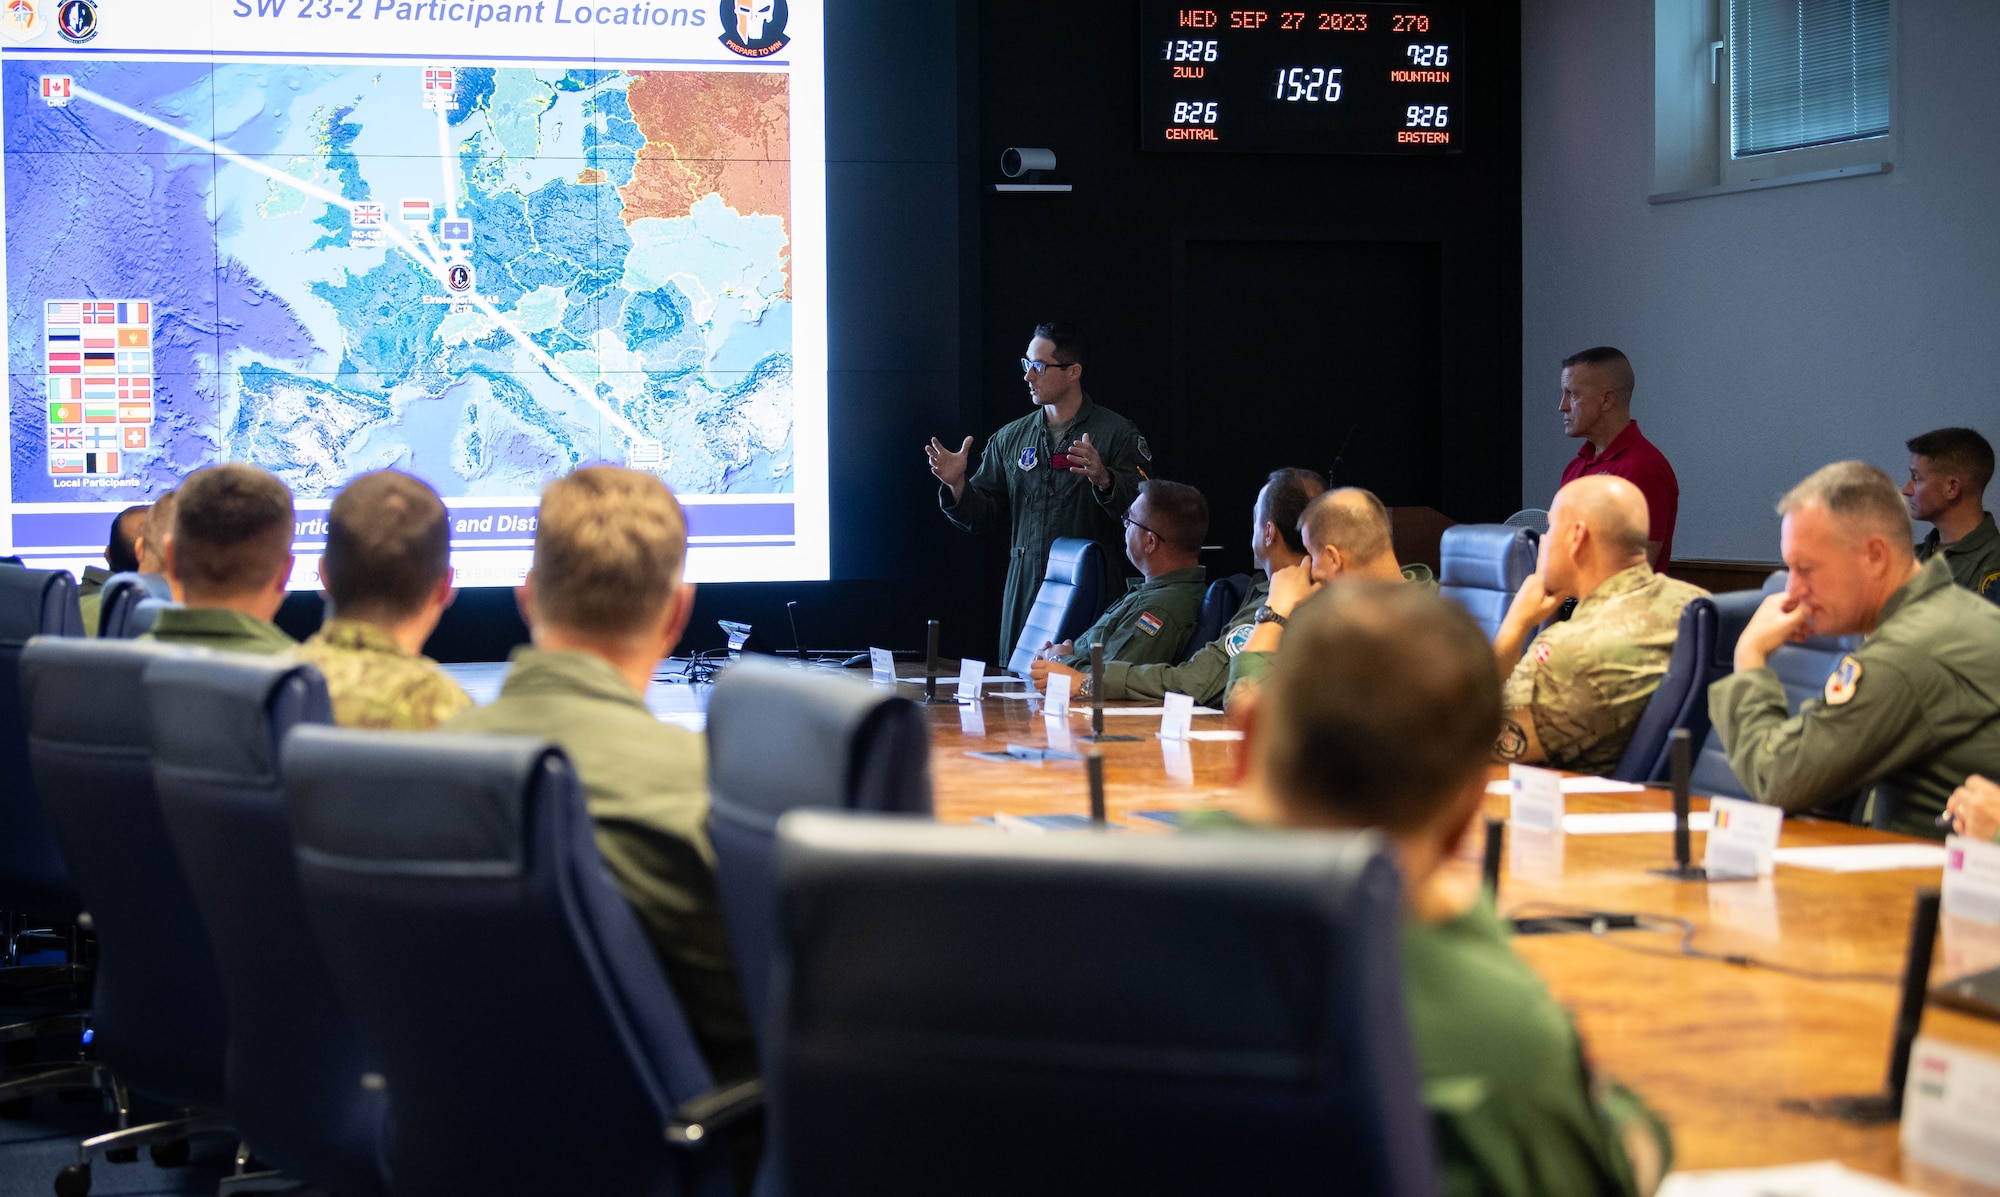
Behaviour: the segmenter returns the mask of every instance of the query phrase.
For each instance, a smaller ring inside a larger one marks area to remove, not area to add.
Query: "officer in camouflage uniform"
[[[1786,593],[1767,598],[1736,643],[1734,674],[1710,686],[1710,713],[1737,777],[1755,799],[1791,810],[1805,810],[1857,790],[1871,789],[1868,811],[1873,825],[1911,835],[1941,837],[1934,821],[1955,791],[1975,775],[2000,776],[2000,609],[1954,584],[1947,562],[1936,557],[1920,565],[1912,554],[1910,520],[1891,480],[1877,468],[1855,460],[1825,467],[1800,484],[1781,503],[1783,556],[1791,571]],[[1859,648],[1841,660],[1817,697],[1789,715],[1783,686],[1765,662],[1781,644],[1810,635],[1846,635],[1865,633]]]
[[[968,472],[971,436],[954,453],[934,438],[925,448],[932,472],[940,481],[939,504],[950,522],[967,532],[980,533],[1011,515],[1013,543],[1003,602],[998,662],[1009,660],[1045,575],[1050,547],[1057,538],[1091,538],[1104,546],[1107,595],[1123,572],[1118,563],[1122,536],[1120,519],[1135,498],[1151,454],[1145,440],[1128,420],[1095,404],[1081,388],[1084,358],[1081,332],[1073,325],[1057,322],[1038,326],[1021,363],[1035,411],[1004,426],[987,441],[976,470]]]
[[[1127,593],[1071,644],[1054,646],[1063,666],[1077,672],[1090,668],[1092,646],[1103,645],[1106,663],[1160,664],[1177,660],[1199,620],[1206,584],[1206,570],[1197,563],[1208,524],[1207,504],[1199,491],[1188,485],[1148,479],[1125,517],[1125,557],[1141,571],[1143,578],[1130,581]],[[1035,661],[1030,676],[1045,689],[1049,661]],[[1089,678],[1083,678],[1074,693],[1089,696]]]
[[[1224,697],[1232,661],[1243,649],[1255,630],[1254,615],[1267,601],[1270,573],[1304,562],[1306,555],[1298,520],[1308,504],[1325,489],[1320,475],[1304,469],[1289,468],[1273,471],[1259,494],[1253,513],[1252,558],[1257,569],[1250,590],[1217,639],[1200,647],[1182,664],[1137,664],[1108,661],[1105,671],[1105,699],[1162,700],[1167,692],[1186,693],[1203,705],[1213,705]]]
[[[1902,491],[1913,519],[1933,523],[1932,531],[1916,546],[1916,561],[1925,562],[1942,555],[1957,585],[2000,603],[2000,531],[1992,514],[1983,510],[1983,492],[1994,474],[1995,458],[1991,444],[1975,430],[1948,427],[1927,433],[1906,442],[1911,454],[1909,479]]]
[[[1507,762],[1541,762],[1585,773],[1605,774],[1615,769],[1671,660],[1682,609],[1705,590],[1652,572],[1646,557],[1649,517],[1645,497],[1624,479],[1603,475],[1580,478],[1560,490],[1550,511],[1550,531],[1542,538],[1539,568],[1515,597],[1495,639],[1496,661],[1507,674],[1502,693],[1503,720],[1494,755]],[[1546,627],[1522,655],[1522,641],[1572,595],[1579,600],[1569,619]]]
[[[327,545],[319,567],[330,611],[328,622],[294,654],[318,666],[326,681],[336,721],[340,726],[401,730],[427,730],[473,705],[460,686],[419,651],[453,597],[449,559],[450,518],[445,507],[430,486],[406,474],[385,470],[359,476],[338,493],[328,512]]]

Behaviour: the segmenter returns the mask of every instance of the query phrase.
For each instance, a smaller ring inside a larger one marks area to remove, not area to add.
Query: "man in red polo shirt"
[[[1563,360],[1561,412],[1566,435],[1586,441],[1561,474],[1563,486],[1583,476],[1607,474],[1624,478],[1637,487],[1647,500],[1650,520],[1647,554],[1655,573],[1665,573],[1669,565],[1678,505],[1678,482],[1673,469],[1659,449],[1644,437],[1629,411],[1635,380],[1631,363],[1619,349],[1598,346],[1575,354]]]

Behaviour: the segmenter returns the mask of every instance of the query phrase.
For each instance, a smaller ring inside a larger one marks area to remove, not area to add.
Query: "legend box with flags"
[[[48,472],[52,475],[118,475],[129,451],[151,449],[150,427],[153,420],[152,300],[90,300],[47,300],[44,311],[45,363],[49,423]]]

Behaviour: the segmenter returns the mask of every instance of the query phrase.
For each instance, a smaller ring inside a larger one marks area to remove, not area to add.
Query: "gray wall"
[[[1779,552],[1773,501],[1807,472],[1828,461],[1860,456],[1904,478],[1907,437],[1936,426],[1965,423],[2000,441],[2000,103],[1990,66],[2000,47],[2000,4],[1985,0],[1901,0],[1897,7],[1897,81],[1891,107],[1899,144],[1892,173],[1653,205],[1653,0],[1526,0],[1523,18],[1523,506],[1545,506],[1578,442],[1564,439],[1556,412],[1561,357],[1587,345],[1616,344],[1633,358],[1638,379],[1633,415],[1674,464],[1682,488],[1675,556],[1773,561]]]

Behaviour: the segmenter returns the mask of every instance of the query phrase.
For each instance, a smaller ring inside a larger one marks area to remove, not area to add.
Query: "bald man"
[[[1562,396],[1559,409],[1567,436],[1585,441],[1560,477],[1564,486],[1582,477],[1608,475],[1624,478],[1639,489],[1648,504],[1647,558],[1656,572],[1665,573],[1669,564],[1678,503],[1678,484],[1674,471],[1660,450],[1644,437],[1630,411],[1636,380],[1630,360],[1616,348],[1601,346],[1575,353],[1562,362]]]
[[[1409,584],[1435,592],[1438,583],[1427,565],[1402,566],[1394,553],[1389,513],[1378,497],[1363,488],[1348,487],[1324,492],[1305,507],[1298,520],[1299,535],[1308,555],[1305,561],[1272,572],[1266,603],[1255,613],[1251,636],[1231,663],[1225,694],[1233,700],[1240,683],[1254,686],[1267,674],[1287,623],[1297,605],[1335,579],[1356,579]]]
[[[1543,763],[1587,773],[1606,774],[1617,766],[1645,709],[1669,666],[1683,606],[1706,591],[1654,572],[1647,561],[1649,515],[1646,499],[1632,483],[1614,476],[1588,476],[1563,486],[1551,507],[1549,532],[1541,539],[1539,565],[1514,598],[1494,642],[1496,662],[1507,679],[1502,690],[1503,720],[1493,755],[1502,762]],[[1570,597],[1579,600],[1570,618],[1545,629],[1522,654],[1523,641]]]
[[[1910,515],[1894,483],[1877,467],[1849,460],[1824,467],[1795,487],[1781,502],[1781,552],[1790,572],[1786,592],[1767,598],[1743,630],[1734,651],[1735,672],[1710,686],[1708,707],[1733,769],[1751,797],[1790,810],[1805,810],[1865,788],[1872,825],[1912,835],[1942,837],[1934,820],[1975,776],[2000,777],[2000,609],[1953,583],[1949,562],[1939,555],[1920,564],[1913,553]],[[1789,712],[1783,685],[1766,661],[1780,645],[1814,635],[1838,636],[1858,633],[1865,638],[1828,676],[1821,694]]]

